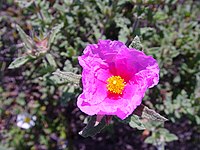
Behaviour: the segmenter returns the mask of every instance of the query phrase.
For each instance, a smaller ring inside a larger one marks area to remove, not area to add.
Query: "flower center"
[[[122,78],[119,76],[111,76],[111,77],[107,79],[107,87],[108,91],[112,92],[110,93],[118,94],[122,94],[122,90],[123,91],[126,84],[126,83],[123,78]]]
[[[26,123],[28,123],[32,120],[28,117],[27,117],[23,119],[25,120],[23,121]]]

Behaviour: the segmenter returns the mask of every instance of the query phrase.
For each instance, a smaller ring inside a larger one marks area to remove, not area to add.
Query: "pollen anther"
[[[119,76],[111,76],[111,77],[107,79],[107,90],[112,93],[117,94],[122,94],[122,90],[123,91],[126,84],[126,83],[123,78],[122,78]]]

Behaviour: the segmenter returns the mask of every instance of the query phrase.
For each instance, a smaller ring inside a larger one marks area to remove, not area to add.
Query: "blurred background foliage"
[[[145,149],[150,150],[159,149],[158,144],[160,142],[165,145],[166,149],[196,150],[200,149],[200,32],[200,0],[194,0],[90,0],[86,1],[82,0],[0,0],[0,134],[1,144],[0,149],[15,149],[20,150],[24,149],[39,150],[53,149],[84,150],[100,149],[111,150],[126,150]],[[140,36],[144,51],[147,55],[151,55],[159,61],[160,70],[160,82],[156,87],[149,89],[143,101],[144,104],[158,112],[170,120],[162,127],[151,125],[149,129],[141,130],[134,129],[127,125],[116,120],[99,134],[91,138],[83,138],[77,133],[85,126],[83,122],[86,116],[76,107],[76,99],[82,90],[77,86],[57,80],[52,74],[57,69],[77,73],[81,73],[81,69],[78,63],[77,58],[88,43],[97,43],[98,39],[106,39],[119,40],[129,45],[136,35]],[[26,53],[21,44],[22,42],[16,29],[16,23],[29,35],[37,35],[46,34],[56,26],[63,24],[63,26],[55,37],[47,54],[43,57],[28,62],[19,68],[12,70],[8,68],[9,64],[15,59],[22,56]],[[37,117],[36,125],[28,130],[23,130],[16,126],[16,115],[23,112],[27,112]]]

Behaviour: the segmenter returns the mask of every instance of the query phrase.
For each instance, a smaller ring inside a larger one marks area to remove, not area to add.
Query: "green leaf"
[[[156,145],[155,141],[159,142],[160,143],[170,142],[176,140],[178,140],[178,137],[175,135],[169,132],[167,129],[163,128],[159,128],[155,130],[151,133],[153,134],[145,140],[145,143],[148,143]]]
[[[96,121],[96,116],[91,116],[89,120],[87,125],[86,126],[83,130],[79,132],[80,135],[84,137],[89,137],[90,135],[90,137],[94,136],[102,130],[106,125],[105,117],[103,118],[102,119],[97,125],[95,125]]]
[[[8,68],[11,69],[17,68],[21,66],[30,60],[30,57],[28,56],[23,56],[18,58],[17,58],[12,62],[11,63]]]
[[[24,106],[26,105],[26,103],[24,99],[17,99],[17,101],[16,101],[19,105]]]
[[[52,55],[48,53],[47,55],[46,53],[46,56],[48,63],[52,66],[56,68],[57,66],[55,61]]]
[[[178,140],[178,137],[174,134],[170,133],[166,133],[164,136],[166,142],[169,142],[173,141]]]
[[[165,12],[161,11],[157,11],[153,18],[157,21],[159,20],[160,21],[164,20],[168,18],[168,16]]]
[[[56,70],[56,72],[53,72],[53,75],[56,75],[61,81],[65,81],[70,82],[76,84],[80,84],[81,76],[81,75],[76,74],[72,72],[63,72],[59,70]]]
[[[195,116],[196,123],[199,125],[200,125],[200,117],[199,116]]]
[[[140,34],[142,35],[148,32],[150,32],[154,30],[153,28],[149,27],[143,27],[145,28],[140,28]]]
[[[142,118],[144,118],[148,120],[154,121],[163,122],[167,121],[169,119],[167,119],[156,112],[154,110],[150,109],[142,104],[141,105],[137,107],[133,113]]]
[[[181,80],[181,76],[178,74],[173,80],[174,83],[179,83]]]
[[[126,42],[128,38],[127,39],[128,33],[126,31],[122,30],[120,30],[118,37],[118,38],[120,41],[125,43]]]
[[[61,23],[61,24],[54,27],[51,31],[49,37],[48,46],[47,46],[49,50],[51,44],[52,44],[54,40],[56,35],[64,25],[64,23]]]
[[[35,0],[16,0],[16,1],[21,8],[26,8],[30,6],[34,1]]]
[[[150,136],[146,138],[144,142],[150,144],[156,143],[155,142],[155,138],[152,136]]]
[[[64,66],[63,70],[67,72],[73,72],[73,67],[71,61],[67,59],[64,64]]]
[[[0,146],[0,150],[14,150],[14,148],[8,148],[7,146],[1,145]]]
[[[22,28],[18,25],[16,25],[17,30],[19,33],[21,40],[24,42],[26,50],[31,50],[35,47],[35,43],[30,36],[27,35]]]
[[[131,119],[129,123],[129,125],[133,128],[137,128],[139,130],[144,130],[145,128],[145,127],[142,122],[137,115],[133,115],[132,114]]]
[[[169,119],[167,119],[159,114],[153,110],[148,108],[148,107],[145,106],[142,112],[142,116],[140,117],[145,118],[146,118],[146,119],[155,121],[164,122],[168,120]]]
[[[61,12],[65,13],[67,10],[65,9],[65,5],[61,5],[57,3],[55,3],[55,5],[53,7]]]
[[[139,37],[137,35],[133,40],[129,46],[129,48],[134,48],[139,50],[143,50],[143,45],[142,45]]]
[[[71,101],[75,94],[74,89],[74,86],[70,86],[72,87],[69,87],[69,90],[63,93],[60,99],[61,106],[67,106],[69,102],[70,101]],[[71,89],[72,89],[74,90],[68,91]]]

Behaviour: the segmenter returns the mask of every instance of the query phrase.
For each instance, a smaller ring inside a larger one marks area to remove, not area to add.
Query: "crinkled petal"
[[[91,105],[90,103],[86,102],[87,98],[85,97],[85,93],[81,93],[83,94],[79,95],[77,103],[77,105],[80,109],[81,111],[87,114],[92,116],[93,115],[98,114],[100,107],[97,106],[99,105]]]
[[[121,52],[126,46],[125,47],[124,43],[118,41],[104,40],[99,40],[98,44],[97,44],[98,46],[96,50],[96,51],[99,55],[101,58],[102,59],[108,61],[106,62],[112,61],[112,60],[117,54],[121,53]]]
[[[107,98],[102,102],[100,106],[101,106],[101,114],[104,114],[104,112],[109,115],[115,115],[122,119],[123,119],[129,116],[136,108],[136,107],[140,105],[146,89],[140,90],[137,85],[136,85],[131,82],[127,84],[125,89],[121,98],[116,100],[115,99]]]
[[[158,84],[159,80],[159,68],[157,62],[152,57],[148,57],[149,62],[151,62],[151,65],[148,65],[145,69],[141,70],[137,73],[135,74],[135,78],[138,78],[139,79],[137,83],[146,84],[148,89],[149,88],[150,88]]]
[[[102,76],[99,76],[92,72],[90,72],[86,70],[83,71],[82,76],[83,89],[85,97],[86,97],[85,102],[92,104],[97,104],[101,102],[106,98],[107,94],[106,82],[100,81],[102,80],[97,79],[98,77],[101,78],[107,77],[110,74],[106,74],[104,70],[100,69],[99,72],[104,71],[104,74],[100,75]]]
[[[97,79],[105,83],[106,83],[107,79],[112,76],[112,75],[109,70],[110,69],[100,69],[96,71],[95,75]]]
[[[103,67],[104,63],[105,64],[99,56],[98,54],[94,54],[93,51],[94,48],[95,50],[96,44],[91,44],[87,46],[84,51],[84,55],[78,57],[79,63],[84,69],[90,69],[95,71],[97,69],[101,67]]]

